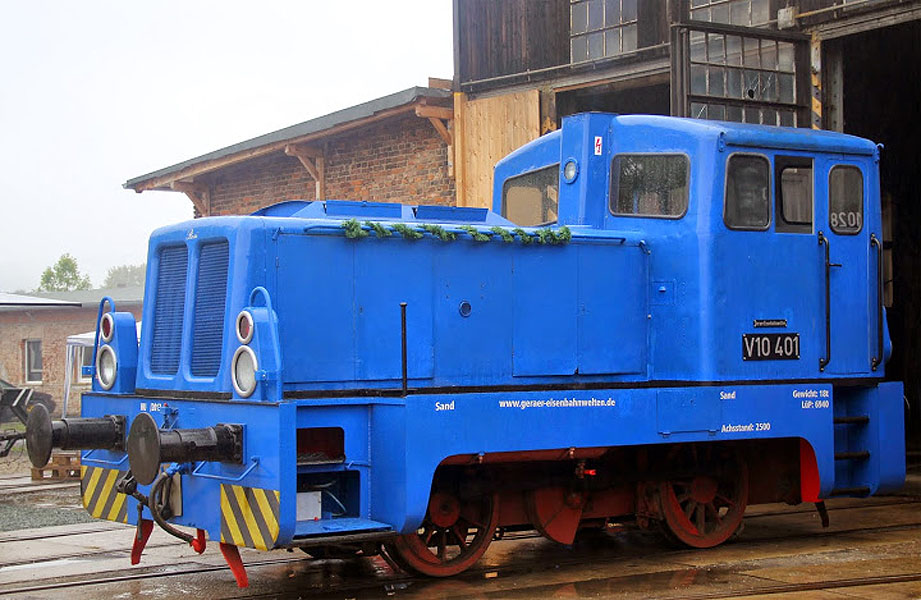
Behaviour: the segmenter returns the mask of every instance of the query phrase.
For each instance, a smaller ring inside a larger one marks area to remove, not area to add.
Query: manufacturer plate
[[[751,333],[742,335],[743,359],[747,361],[766,360],[798,360],[800,356],[800,337],[798,333]]]

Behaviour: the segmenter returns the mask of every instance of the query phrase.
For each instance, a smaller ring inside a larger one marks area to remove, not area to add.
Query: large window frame
[[[775,185],[771,160],[767,155],[753,152],[734,152],[727,157],[724,179],[723,208],[723,221],[727,229],[738,231],[768,231],[771,227],[773,220],[773,199],[774,195],[773,190]],[[763,227],[748,226],[731,224],[727,221],[729,202],[729,185],[730,167],[733,157],[750,157],[762,160],[766,164],[767,182],[767,191],[765,202],[767,213],[767,220]]]
[[[619,56],[637,51],[640,47],[639,40],[639,4],[644,0],[570,0],[570,64]]]
[[[23,370],[24,382],[28,384],[39,384],[43,382],[43,370],[42,339],[27,339],[23,341],[23,355],[24,353]]]
[[[672,220],[680,220],[686,215],[689,209],[690,201],[691,177],[691,162],[690,157],[687,153],[677,152],[630,152],[628,153],[620,153],[613,156],[609,165],[608,206],[610,214],[616,217],[641,218],[652,218]],[[620,186],[620,173],[615,171],[615,165],[619,159],[623,159],[625,157],[679,157],[684,159],[685,171],[685,176],[683,200],[683,209],[680,213],[670,214],[619,212],[616,209]]]

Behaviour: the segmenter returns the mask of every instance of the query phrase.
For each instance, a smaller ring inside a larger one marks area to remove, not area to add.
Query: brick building
[[[124,187],[140,192],[147,190],[172,190],[186,193],[194,204],[197,216],[243,214],[283,200],[343,199],[453,205],[455,200],[450,123],[453,113],[451,92],[444,88],[413,88],[255,138],[128,181]]]
[[[105,296],[113,297],[119,310],[131,312],[140,321],[144,287],[127,287],[123,288],[50,293],[35,297],[17,297],[6,294],[6,301],[0,302],[0,378],[16,386],[25,386],[50,394],[60,411],[64,395],[66,338],[71,335],[92,331],[95,327],[99,300]],[[78,415],[80,393],[89,389],[90,381],[81,377],[79,364],[91,364],[91,349],[79,356],[72,377],[73,383],[68,409],[69,415]]]

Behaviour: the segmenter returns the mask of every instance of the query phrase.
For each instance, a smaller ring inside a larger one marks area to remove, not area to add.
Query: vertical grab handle
[[[824,236],[823,232],[819,230],[818,237],[818,244],[824,247],[824,268],[825,290],[825,356],[819,358],[819,368],[823,373],[831,358],[831,337],[830,272],[831,267],[840,267],[840,264],[830,262],[830,243],[828,238]]]
[[[884,349],[883,333],[884,325],[883,309],[884,299],[884,267],[883,246],[879,238],[876,237],[874,233],[871,233],[870,240],[870,245],[876,248],[877,252],[877,355],[872,358],[871,363],[871,368],[874,372],[882,364]]]

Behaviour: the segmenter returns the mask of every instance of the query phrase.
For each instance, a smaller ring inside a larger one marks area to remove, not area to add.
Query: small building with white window
[[[67,338],[94,330],[100,298],[111,296],[119,310],[132,312],[140,322],[143,299],[143,286],[120,288],[34,294],[29,296],[0,293],[0,379],[16,386],[31,387],[37,391],[50,394],[59,413],[64,404],[65,382],[71,381],[71,391],[67,410],[70,415],[79,415],[81,392],[89,389],[90,380],[82,376],[81,367],[92,363],[92,346],[77,346],[71,360],[67,359]]]

